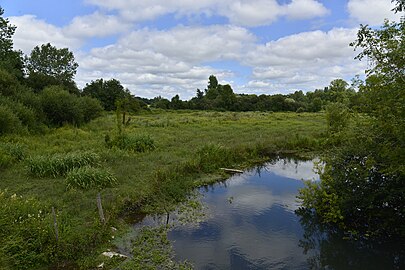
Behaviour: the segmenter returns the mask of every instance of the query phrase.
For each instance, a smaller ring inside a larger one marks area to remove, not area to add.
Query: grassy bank
[[[146,212],[169,211],[172,206],[185,199],[185,195],[194,187],[227,177],[219,167],[246,168],[278,153],[294,153],[304,154],[322,149],[323,135],[326,130],[324,115],[320,113],[269,113],[249,112],[245,113],[184,111],[180,112],[162,112],[156,111],[149,114],[132,116],[128,125],[118,128],[115,114],[109,114],[99,118],[80,128],[66,127],[53,130],[45,135],[1,138],[0,174],[1,210],[0,224],[7,229],[0,235],[2,243],[6,243],[0,250],[0,269],[37,269],[51,265],[55,268],[89,268],[95,266],[93,259],[108,247],[112,235],[111,226],[121,227],[119,217],[128,212]],[[106,224],[100,222],[96,201],[98,191],[101,195]],[[53,223],[52,206],[56,212],[56,219],[59,229],[57,242]]]

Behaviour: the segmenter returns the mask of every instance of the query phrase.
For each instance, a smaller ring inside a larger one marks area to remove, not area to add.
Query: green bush
[[[1,103],[9,108],[19,119],[23,125],[28,127],[29,129],[33,129],[38,125],[37,122],[37,118],[36,114],[34,110],[26,106],[20,102],[16,101],[9,97],[7,97],[0,95],[0,103]]]
[[[84,122],[88,122],[91,120],[96,118],[102,114],[100,113],[104,110],[101,104],[97,99],[86,96],[78,98],[78,103],[82,116],[82,118]]]
[[[0,142],[0,168],[4,168],[13,163],[16,162],[24,160],[26,151],[25,146],[17,143]]]
[[[81,168],[76,168],[68,172],[66,176],[67,188],[72,189],[76,188],[83,189],[97,188],[100,189],[113,186],[117,184],[117,178],[107,170],[99,168],[87,167],[79,167]]]
[[[17,115],[7,106],[2,104],[0,106],[0,135],[1,135],[9,133],[18,133],[23,131],[23,127],[21,122]]]
[[[69,92],[63,89],[63,87],[57,86],[52,86],[44,89],[41,93],[41,101],[43,110],[50,124],[57,126],[60,126],[67,123],[80,125],[83,121],[81,112],[77,101],[78,97],[69,93]]]
[[[148,135],[132,135],[122,134],[117,136],[112,139],[107,135],[105,138],[106,145],[110,148],[115,147],[120,148],[118,149],[125,150],[135,152],[142,152],[151,151],[155,149],[155,144],[153,139]]]
[[[56,177],[66,175],[66,173],[75,168],[79,168],[84,166],[97,165],[99,164],[99,156],[92,152],[73,152],[66,154],[55,154],[51,156],[40,156],[32,158],[28,161],[28,167],[31,174],[36,177]]]
[[[334,133],[338,132],[342,130],[348,125],[350,117],[350,113],[348,108],[345,104],[339,103],[330,103],[326,108],[326,112],[327,126],[328,130],[330,133]]]

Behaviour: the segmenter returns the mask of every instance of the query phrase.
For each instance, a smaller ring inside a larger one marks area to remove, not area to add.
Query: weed
[[[51,156],[39,156],[29,159],[28,164],[29,171],[33,176],[38,177],[56,177],[65,175],[66,173],[75,168],[79,168],[83,166],[94,165],[99,165],[99,156],[92,152],[73,152],[66,154],[55,154]]]
[[[133,152],[142,152],[151,151],[155,149],[155,144],[153,139],[148,135],[139,135],[135,136],[122,133],[123,134],[119,135],[112,139],[107,135],[105,136],[105,140],[107,147],[112,148],[112,147],[116,147],[122,150],[125,150]]]
[[[117,178],[107,170],[99,168],[87,167],[81,167],[79,168],[75,168],[68,172],[66,176],[67,188],[72,189],[76,188],[83,189],[97,188],[100,189],[107,187],[111,187],[117,184]]]

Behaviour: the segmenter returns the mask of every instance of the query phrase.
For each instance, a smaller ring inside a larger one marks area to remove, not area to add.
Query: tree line
[[[290,94],[259,95],[251,94],[236,94],[230,85],[223,85],[219,84],[216,76],[212,75],[209,78],[207,87],[202,91],[197,88],[196,96],[186,101],[181,100],[179,95],[175,95],[171,100],[159,97],[147,101],[152,107],[164,109],[171,109],[175,110],[180,109],[203,110],[242,111],[268,111],[279,112],[283,111],[302,112],[318,112],[325,108],[326,105],[338,102],[346,105],[351,108],[359,108],[361,105],[361,93],[356,92],[355,89],[361,81],[356,78],[351,85],[342,79],[336,79],[330,82],[330,85],[323,89],[319,89],[305,93],[300,90]]]

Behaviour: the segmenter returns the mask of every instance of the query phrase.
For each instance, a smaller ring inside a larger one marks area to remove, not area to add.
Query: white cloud
[[[63,29],[64,35],[71,37],[77,37],[81,38],[86,37],[103,37],[116,34],[128,31],[132,25],[127,22],[121,19],[116,16],[110,15],[106,15],[99,12],[94,13],[89,15],[75,17],[69,25]]]
[[[396,15],[392,10],[395,6],[395,4],[388,0],[349,0],[347,7],[351,17],[360,23],[372,25],[381,25],[385,19],[399,21],[401,14],[397,13]]]
[[[330,81],[337,78],[349,79],[355,75],[363,73],[366,64],[353,59],[356,54],[349,45],[356,37],[357,29],[335,28],[327,32],[319,31],[305,32],[281,38],[275,41],[269,42],[263,45],[258,45],[256,49],[249,52],[245,60],[245,64],[254,67],[252,76],[254,78],[242,89],[256,88],[257,92],[262,92],[266,90],[270,92],[278,92],[295,89],[308,90],[314,90],[314,87],[321,88],[329,84]]]
[[[294,0],[288,4],[280,4],[275,0],[224,0],[220,1],[208,0],[202,0],[198,1],[192,0],[152,0],[148,1],[136,0],[87,0],[88,3],[102,7],[111,10],[118,10],[122,16],[128,20],[139,21],[151,20],[163,15],[173,13],[181,16],[205,14],[209,16],[212,15],[219,15],[228,18],[231,23],[243,26],[254,26],[267,25],[272,23],[282,16],[286,16],[291,19],[310,19],[328,14],[328,10],[319,2],[314,0]]]
[[[180,26],[170,30],[163,31],[144,29],[137,30],[122,38],[115,44],[99,48],[92,49],[90,53],[77,55],[80,67],[77,77],[79,85],[83,86],[87,82],[96,79],[95,75],[103,74],[105,78],[113,77],[118,79],[136,94],[151,97],[158,95],[169,97],[182,92],[181,98],[189,98],[195,95],[196,89],[205,87],[209,74],[215,74],[220,78],[230,76],[232,72],[225,70],[218,70],[202,64],[209,61],[240,58],[248,46],[254,47],[255,37],[244,28],[232,26],[216,26],[207,27],[188,27]]]
[[[63,33],[62,29],[51,24],[49,24],[42,20],[37,19],[35,15],[23,15],[25,16],[14,17],[10,17],[10,23],[18,27],[17,28],[14,37],[13,37],[15,49],[19,49],[28,55],[35,46],[50,42],[53,45],[57,47],[68,47],[72,49],[78,48],[81,45],[82,41],[76,38],[67,36]]]
[[[292,2],[285,7],[285,11],[286,16],[292,19],[299,19],[301,20],[306,19],[310,19],[314,17],[320,17],[329,14],[329,12],[322,4],[317,1],[309,0],[292,0]]]

